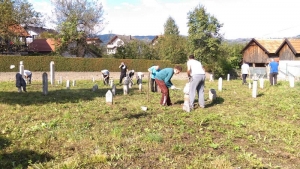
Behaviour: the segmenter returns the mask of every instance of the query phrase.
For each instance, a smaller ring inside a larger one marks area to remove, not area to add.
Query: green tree
[[[164,25],[164,34],[158,40],[158,42],[155,48],[157,49],[160,59],[165,60],[170,60],[171,62],[176,64],[185,62],[187,58],[186,53],[186,38],[179,35],[179,32],[178,27],[175,22],[173,18],[169,17]]]
[[[86,37],[91,37],[96,34],[97,34],[103,30],[104,23],[103,12],[104,12],[102,4],[95,0],[53,0],[52,2],[55,8],[55,13],[57,21],[56,22],[58,26],[59,37],[62,42],[59,48],[60,52],[67,50],[74,54],[78,57],[84,57],[88,50],[88,46],[86,42]]]
[[[219,50],[223,38],[219,31],[222,26],[219,22],[215,17],[210,15],[202,5],[198,5],[194,10],[188,13],[188,27],[189,27],[188,31],[189,35],[188,36],[188,40],[189,52],[194,54],[196,59],[200,60],[203,64],[210,68],[215,67],[216,62],[219,56],[220,51]]]
[[[180,32],[179,33],[179,29],[175,22],[175,20],[171,17],[169,17],[164,25],[164,35],[176,35],[178,36]]]

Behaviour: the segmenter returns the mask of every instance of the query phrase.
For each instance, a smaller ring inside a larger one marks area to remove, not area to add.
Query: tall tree
[[[86,38],[96,34],[103,30],[104,23],[103,12],[104,12],[102,4],[95,0],[53,0],[52,2],[55,8],[54,13],[56,16],[56,22],[58,26],[58,31],[60,32],[60,36],[62,43],[60,47],[60,51],[66,50],[70,50],[78,57],[83,57],[88,49],[88,45],[86,43]],[[75,47],[70,48],[70,44],[76,43]]]
[[[179,31],[178,27],[175,22],[175,20],[171,17],[169,17],[164,25],[164,35],[179,35],[180,32]]]
[[[189,12],[188,15],[188,22],[187,24],[189,28],[188,31],[188,41],[189,51],[194,54],[196,59],[198,59],[204,63],[205,64],[207,64],[211,66],[216,63],[219,53],[219,49],[223,38],[221,34],[219,33],[220,29],[222,26],[216,18],[208,13],[207,12],[204,6],[200,5],[198,5],[194,10]]]
[[[164,25],[164,32],[163,36],[159,37],[158,42],[158,43],[155,47],[158,51],[160,58],[164,60],[168,60],[176,64],[180,63],[184,63],[186,60],[186,45],[185,47],[186,42],[186,38],[179,35],[179,30],[177,25],[172,17],[169,17]]]

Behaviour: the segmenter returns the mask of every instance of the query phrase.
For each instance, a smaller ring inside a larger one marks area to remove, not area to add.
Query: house
[[[245,47],[242,51],[243,56],[243,60],[251,66],[250,70],[252,75],[255,73],[261,75],[266,75],[267,73],[265,66],[269,63],[270,59],[274,59],[274,60],[279,62],[279,74],[278,78],[285,79],[289,76],[300,77],[300,39],[252,39]]]
[[[296,77],[300,77],[300,39],[285,39],[276,52],[279,58],[279,74],[278,78],[285,79],[286,79],[290,76]]]
[[[278,53],[276,53],[278,48],[282,44],[284,40],[282,39],[252,39],[244,48],[242,51],[243,59],[245,62],[249,63],[250,66],[255,67],[264,67],[266,63],[268,63],[270,58],[278,58]]]
[[[28,46],[28,52],[33,52],[47,54],[55,51],[55,47],[59,44],[53,39],[49,39],[51,38],[47,39],[34,39]]]
[[[87,44],[92,44],[96,46],[100,47],[101,43],[104,43],[100,40],[102,39],[96,38],[87,38],[87,40],[86,38]]]
[[[133,40],[135,40],[135,38],[129,35],[130,36],[120,35],[115,35],[115,36],[111,38],[107,45],[107,53],[108,55],[113,54],[115,54],[117,52],[117,48],[121,46],[123,46],[127,43],[128,43]]]
[[[33,40],[39,37],[40,37],[41,34],[45,32],[47,32],[51,34],[56,34],[57,32],[55,30],[51,29],[43,28],[43,27],[27,26],[26,29],[27,31],[30,35],[30,37],[26,38],[27,45],[28,44],[32,42],[33,42]]]

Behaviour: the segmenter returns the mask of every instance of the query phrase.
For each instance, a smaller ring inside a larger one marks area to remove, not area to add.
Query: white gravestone
[[[24,79],[24,68],[23,61],[20,61],[19,72],[22,76]]]
[[[253,83],[252,96],[254,98],[258,97],[257,96],[257,80],[254,80]]]
[[[218,90],[221,91],[222,91],[222,78],[220,77],[218,81]]]
[[[76,80],[73,80],[73,86],[77,85],[76,84]]]
[[[70,89],[70,81],[68,79],[66,82],[66,89]]]
[[[293,76],[289,76],[289,83],[291,88],[295,87],[294,86],[294,77]]]
[[[210,80],[208,81],[214,81],[213,76],[213,74],[210,74]]]
[[[230,74],[227,74],[227,81],[231,80],[230,79]]]
[[[260,88],[263,89],[264,87],[264,79],[262,78],[259,79],[260,84]]]
[[[209,100],[214,101],[216,98],[217,97],[215,89],[210,89],[209,92]]]
[[[92,81],[95,82],[95,78],[93,76]]]
[[[189,97],[189,91],[190,83],[186,83],[186,84],[183,90],[184,94],[184,102],[183,107],[182,107],[184,111],[189,112],[190,112]]]
[[[55,66],[54,61],[51,61],[50,64],[50,81],[51,85],[54,85],[55,83]]]
[[[127,77],[125,77],[123,83],[123,94],[126,95],[128,94],[129,89],[128,84],[129,86],[129,78]]]
[[[113,95],[111,91],[109,89],[106,94],[106,104],[112,105],[113,103]]]
[[[110,79],[109,82],[110,87],[113,87],[114,83],[114,80],[112,79]]]

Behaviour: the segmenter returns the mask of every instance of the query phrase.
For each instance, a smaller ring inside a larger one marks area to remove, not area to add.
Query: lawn
[[[14,82],[0,82],[0,168],[32,168],[36,169],[53,168],[57,169],[90,168],[191,168],[216,168],[220,169],[235,168],[272,168],[293,169],[300,168],[300,82],[296,83],[294,88],[290,88],[288,82],[282,80],[275,86],[270,86],[266,80],[264,89],[258,88],[257,98],[252,98],[252,90],[246,85],[242,85],[241,80],[223,81],[223,91],[218,91],[218,81],[207,82],[205,87],[206,109],[197,108],[189,113],[182,111],[183,95],[182,90],[171,90],[170,95],[174,105],[170,107],[163,107],[159,105],[160,93],[147,93],[147,85],[144,81],[144,90],[140,92],[136,84],[127,95],[123,95],[122,86],[117,86],[117,93],[113,101],[113,105],[106,104],[105,94],[110,88],[97,81],[99,89],[93,93],[92,89],[94,81],[76,81],[76,86],[66,89],[65,84],[52,86],[49,83],[49,93],[45,97],[42,93],[42,85],[40,81],[35,81],[27,87],[28,93],[18,93]],[[211,87],[217,90],[217,99],[213,102],[208,100],[208,91]],[[182,89],[187,81],[175,80],[172,82],[178,87]],[[145,111],[141,110],[141,106],[145,106],[149,109]]]

